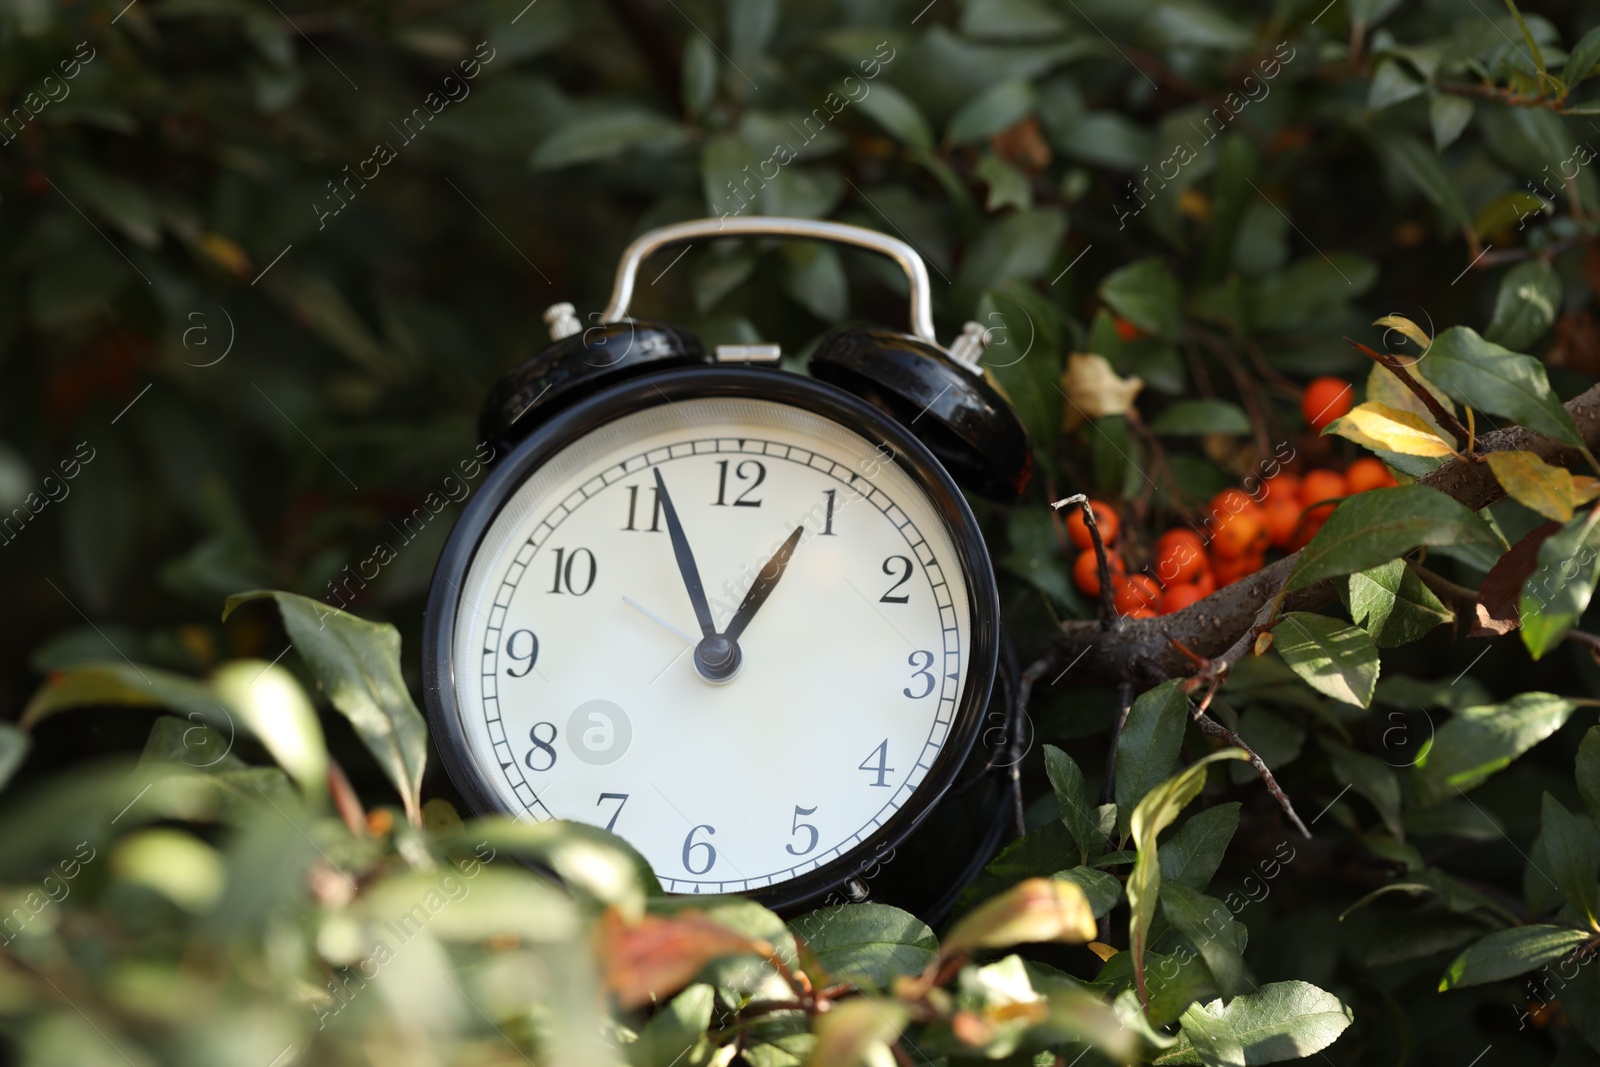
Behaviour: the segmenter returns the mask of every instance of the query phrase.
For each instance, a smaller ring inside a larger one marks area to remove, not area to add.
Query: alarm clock
[[[926,266],[908,243],[859,227],[800,218],[723,218],[682,223],[644,233],[625,252],[600,324],[586,329],[570,303],[546,312],[553,344],[504,376],[487,399],[480,426],[499,458],[451,533],[431,585],[423,641],[427,713],[443,765],[469,808],[534,820],[571,819],[616,832],[647,859],[665,891],[682,894],[739,893],[787,913],[829,899],[881,898],[931,917],[945,911],[1004,835],[1013,807],[1018,739],[992,562],[964,491],[1013,502],[1028,479],[1031,448],[1017,416],[981,374],[982,328],[973,323],[949,349],[935,339]],[[667,246],[729,237],[806,238],[881,252],[902,267],[909,287],[910,333],[875,327],[843,327],[818,342],[806,375],[782,369],[777,344],[706,347],[682,326],[632,319],[627,312],[642,262]]]

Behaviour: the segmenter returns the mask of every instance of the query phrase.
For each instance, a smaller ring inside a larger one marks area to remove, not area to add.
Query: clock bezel
[[[788,405],[825,417],[868,440],[891,447],[895,462],[917,485],[950,535],[967,590],[971,637],[966,681],[946,741],[924,779],[898,811],[856,847],[824,865],[792,879],[738,894],[774,909],[791,909],[818,898],[878,865],[919,826],[959,776],[977,740],[994,683],[999,653],[999,603],[995,579],[979,524],[955,482],[930,451],[903,426],[875,408],[832,385],[778,370],[706,365],[672,370],[624,381],[592,395],[534,429],[495,464],[495,468],[464,509],[441,554],[431,583],[423,634],[423,686],[429,727],[444,768],[466,804],[477,814],[523,815],[502,802],[468,744],[451,658],[462,588],[475,556],[496,517],[522,484],[562,449],[621,416],[678,400],[709,398],[753,399]]]

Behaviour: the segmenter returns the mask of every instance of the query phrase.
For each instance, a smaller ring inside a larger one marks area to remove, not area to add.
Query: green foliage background
[[[13,0],[0,13],[0,151],[0,515],[38,512],[0,534],[0,708],[20,710],[48,675],[80,688],[60,706],[146,705],[47,716],[0,734],[0,782],[27,748],[0,815],[0,869],[12,907],[55,880],[72,890],[0,951],[0,1039],[20,1063],[580,1062],[645,1026],[638,1011],[601,1025],[587,938],[603,906],[640,915],[651,884],[609,840],[460,823],[438,803],[418,830],[404,816],[418,754],[304,702],[330,675],[303,666],[267,607],[218,611],[239,590],[270,587],[321,599],[420,506],[437,513],[348,607],[397,626],[412,690],[423,597],[476,447],[475,411],[496,376],[545,344],[541,309],[560,299],[597,312],[621,247],[649,226],[726,211],[832,217],[905,236],[929,261],[942,337],[974,317],[996,331],[990,369],[1034,434],[1040,477],[1023,507],[983,512],[1023,659],[1044,651],[1059,619],[1090,617],[1042,502],[1080,489],[1128,502],[1124,521],[1156,531],[1287,442],[1317,461],[1356,453],[1305,433],[1294,384],[1327,372],[1364,382],[1368,364],[1342,337],[1382,346],[1378,315],[1404,314],[1435,335],[1457,324],[1542,361],[1559,398],[1587,389],[1597,373],[1594,120],[1592,11],[1558,2],[1520,13],[1479,0],[1206,3],[1201,0],[648,0],[310,5],[242,0],[143,0],[121,5]],[[1316,836],[1301,842],[1247,767],[1221,765],[1180,829],[1205,877],[1168,877],[1151,951],[1202,956],[1157,1024],[1172,1025],[1192,1000],[1254,990],[1234,1019],[1354,1015],[1300,1045],[1195,1051],[1225,1012],[1184,1016],[1179,1047],[1128,1025],[1111,1037],[1078,993],[1128,1004],[1129,952],[1119,903],[1108,965],[1077,946],[960,971],[949,1006],[984,1013],[1020,980],[1053,998],[1050,1024],[963,1044],[946,1016],[915,1032],[932,1056],[1081,1061],[1256,1062],[1308,1050],[1341,1064],[1600,1063],[1600,979],[1571,952],[1593,938],[1600,740],[1581,747],[1600,673],[1575,645],[1532,661],[1514,636],[1492,646],[1441,632],[1384,655],[1371,710],[1319,696],[1276,657],[1245,661],[1216,707],[1274,767]],[[636,314],[686,323],[708,341],[780,340],[795,357],[834,322],[902,322],[903,284],[873,259],[813,246],[702,248],[648,268]],[[1027,769],[1030,833],[985,875],[980,895],[1073,867],[1090,900],[1123,892],[1090,869],[1105,843],[1068,812],[1095,794],[1115,701],[1109,689],[1042,691]],[[580,874],[576,906],[504,862],[484,868],[470,909],[404,954],[326,1035],[326,985],[361,955],[361,931],[420,897],[486,840]],[[689,989],[626,1053],[635,1062],[712,1062],[756,988],[720,973]],[[1163,444],[1120,416],[1066,429],[1058,383],[1069,352],[1096,352],[1147,384],[1138,407]],[[1161,711],[1159,689],[1129,723],[1159,757],[1137,789],[1120,782],[1121,815],[1211,744]],[[1187,937],[1182,908],[1246,889],[1289,839],[1297,850],[1224,938]],[[861,934],[891,959],[859,984],[886,988],[937,952],[934,935],[863,913]],[[1462,777],[1388,766],[1368,752],[1393,728],[1435,733]],[[322,782],[325,745],[392,829],[361,837],[337,817]],[[799,1063],[812,1053],[805,1021],[741,1038],[749,1063]],[[202,773],[206,722],[221,702],[254,739]],[[730,903],[720,919],[794,952],[781,926]],[[368,697],[403,735],[411,699],[392,683]],[[1496,555],[1459,550],[1446,571],[1473,588]],[[228,689],[244,669],[279,686],[269,707]],[[1492,512],[1510,542],[1540,521],[1509,501]],[[1550,961],[1577,974],[1530,993],[1517,975]],[[422,795],[453,796],[433,762]]]

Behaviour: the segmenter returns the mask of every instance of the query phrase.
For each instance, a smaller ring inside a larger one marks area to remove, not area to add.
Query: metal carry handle
[[[920,339],[938,347],[931,311],[931,289],[925,263],[913,247],[906,242],[866,228],[841,223],[793,217],[704,218],[658,228],[641,235],[628,246],[617,268],[613,291],[602,318],[606,323],[625,320],[639,268],[653,253],[672,245],[719,237],[785,237],[814,239],[866,249],[892,258],[905,271],[910,291],[909,312],[911,332]]]

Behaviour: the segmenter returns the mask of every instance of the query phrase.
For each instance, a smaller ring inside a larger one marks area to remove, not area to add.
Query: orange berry
[[[1095,552],[1091,549],[1080,553],[1074,564],[1073,573],[1075,583],[1082,592],[1090,596],[1097,596],[1101,593]],[[1108,564],[1112,575],[1124,573],[1125,566],[1118,555],[1108,553]]]
[[[1155,580],[1144,574],[1135,574],[1126,577],[1113,579],[1113,605],[1120,613],[1129,614],[1144,609],[1154,609],[1161,601],[1161,590]]]
[[[1161,604],[1163,613],[1171,613],[1181,610],[1202,599],[1204,595],[1201,591],[1199,586],[1191,583],[1171,586],[1164,591]]]
[[[1209,596],[1216,590],[1216,580],[1209,566],[1206,570],[1202,571],[1199,577],[1193,584],[1200,592],[1202,597]]]
[[[1292,540],[1300,521],[1302,510],[1298,502],[1285,501],[1271,501],[1262,511],[1262,525],[1268,536],[1269,544],[1280,549],[1286,548]]]
[[[1149,619],[1158,617],[1160,613],[1156,610],[1151,608],[1141,608],[1134,611],[1125,613],[1127,618],[1136,619]]]
[[[1362,457],[1352,462],[1343,473],[1348,492],[1354,494],[1377,488],[1393,486],[1397,484],[1389,469],[1379,460],[1373,457]]]
[[[1108,547],[1115,543],[1120,529],[1120,523],[1115,511],[1103,501],[1090,500],[1089,505],[1093,510],[1102,541]],[[1073,506],[1066,520],[1066,529],[1070,542],[1079,549],[1092,549],[1093,542],[1080,506]]]
[[[1270,506],[1275,503],[1285,502],[1298,504],[1301,486],[1300,479],[1295,475],[1285,472],[1281,472],[1263,480],[1262,485],[1263,489],[1262,500],[1263,506]]]
[[[1302,415],[1319,432],[1332,422],[1349,412],[1353,403],[1353,391],[1349,382],[1335,377],[1322,377],[1310,382],[1302,396]]]
[[[1137,339],[1143,335],[1143,331],[1139,327],[1118,315],[1113,321],[1115,331],[1120,340],[1124,342],[1129,342]]]
[[[1237,513],[1251,507],[1256,506],[1255,501],[1247,494],[1237,488],[1230,488],[1216,494],[1209,503],[1213,513],[1220,515]]]
[[[1203,538],[1192,530],[1185,528],[1175,528],[1165,532],[1157,539],[1154,572],[1159,581],[1167,584],[1191,582],[1208,566]]]
[[[1235,559],[1252,552],[1262,532],[1258,509],[1252,509],[1231,514],[1224,513],[1219,516],[1213,537],[1212,546],[1213,555],[1220,558]]]
[[[1344,497],[1349,494],[1344,477],[1337,472],[1323,469],[1309,471],[1303,478],[1301,484],[1301,498],[1304,505],[1309,506]]]

